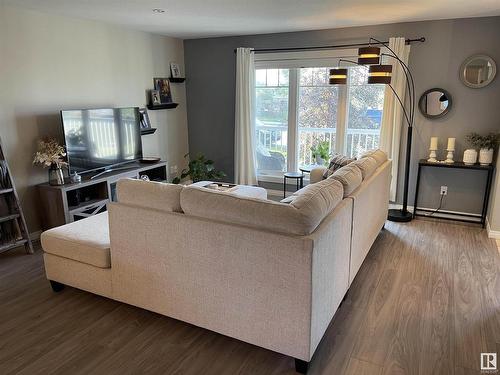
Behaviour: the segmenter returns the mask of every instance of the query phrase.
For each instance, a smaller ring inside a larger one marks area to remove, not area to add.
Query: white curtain
[[[235,180],[237,184],[253,185],[257,184],[255,156],[255,143],[254,104],[255,88],[254,65],[254,53],[252,49],[248,48],[238,48],[236,55],[236,92],[235,115]]]
[[[396,198],[398,174],[399,155],[402,127],[407,125],[406,121],[403,116],[403,111],[397,99],[389,86],[386,86],[381,129],[380,148],[387,153],[389,158],[392,159],[392,178],[390,190],[390,200],[395,202]],[[388,58],[384,63],[393,65],[391,84],[394,89],[403,102],[405,103],[406,78],[399,62],[392,58]],[[410,48],[410,45],[406,45],[405,37],[393,37],[389,39],[389,46],[404,63],[408,64]]]

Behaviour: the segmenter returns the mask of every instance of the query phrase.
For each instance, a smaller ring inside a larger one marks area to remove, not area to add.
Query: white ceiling
[[[192,38],[282,32],[321,29],[411,21],[487,16],[500,15],[500,0],[36,0],[3,0],[8,4],[45,12],[103,21],[145,31],[183,38]],[[153,8],[165,9],[165,13],[152,13]]]

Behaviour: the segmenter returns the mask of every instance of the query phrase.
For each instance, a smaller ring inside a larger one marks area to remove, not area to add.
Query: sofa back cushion
[[[381,166],[384,162],[388,160],[387,154],[383,151],[379,149],[374,150],[368,151],[361,155],[361,158],[370,157],[374,158],[377,162],[377,166]]]
[[[376,159],[370,156],[366,156],[368,157],[361,158],[353,162],[352,165],[354,165],[360,169],[361,171],[363,181],[364,180],[370,177],[375,171],[378,167],[379,165]]]
[[[337,170],[328,180],[332,179],[336,180],[341,183],[343,187],[344,197],[348,196],[361,185],[363,179],[361,170],[353,163],[350,164]]]
[[[136,179],[122,179],[117,182],[117,199],[121,203],[149,208],[171,212],[182,212],[180,201],[180,194],[184,187],[181,185],[140,180]]]
[[[317,221],[316,226],[320,223],[323,218],[333,211],[343,198],[343,186],[339,181],[331,179],[327,179],[317,183],[308,185],[300,190],[292,196],[293,198],[289,204],[300,211],[304,215],[308,217],[312,221]]]
[[[186,214],[213,220],[248,226],[286,234],[301,235],[307,235],[313,232],[323,219],[327,215],[336,207],[343,197],[343,190],[341,184],[325,181],[310,185],[308,189],[304,188],[302,192],[296,196],[290,204],[285,204],[267,200],[239,197],[228,193],[213,191],[196,187],[185,187],[181,193],[181,207]]]

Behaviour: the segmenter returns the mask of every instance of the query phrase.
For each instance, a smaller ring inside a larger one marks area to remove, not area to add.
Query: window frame
[[[339,60],[344,59],[356,61],[358,56],[358,49],[342,49],[322,51],[313,51],[265,53],[255,54],[254,69],[289,69],[289,79],[287,151],[287,170],[298,170],[298,164],[299,140],[298,107],[300,90],[299,73],[299,69],[304,68],[326,68],[339,66]],[[338,92],[337,124],[335,134],[335,149],[344,152],[347,140],[347,136],[349,103],[349,90],[350,76],[346,85],[338,85]],[[260,175],[257,170],[257,177],[259,181],[281,183],[283,182],[283,175]],[[342,67],[354,67],[355,65],[343,62]]]

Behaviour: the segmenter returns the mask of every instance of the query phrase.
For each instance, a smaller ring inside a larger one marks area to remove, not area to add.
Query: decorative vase
[[[474,165],[477,161],[477,157],[478,155],[476,150],[474,149],[468,149],[464,151],[463,161],[465,165]]]
[[[56,166],[57,165],[51,165],[51,166],[48,171],[49,177],[49,184],[55,186],[65,185],[63,172],[61,168]]]
[[[316,164],[319,165],[323,165],[325,164],[325,160],[319,156],[316,156]]]
[[[479,154],[479,163],[484,166],[490,165],[492,163],[493,159],[493,155],[494,149],[492,148],[488,149],[484,148],[481,148]]]

